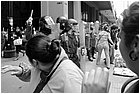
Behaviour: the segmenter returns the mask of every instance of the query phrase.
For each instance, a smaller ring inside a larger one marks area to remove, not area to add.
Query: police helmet
[[[60,23],[60,29],[63,30],[65,29],[65,25],[68,19],[64,16],[60,16],[56,19],[56,23]]]
[[[67,20],[68,19],[64,16],[60,16],[56,19],[56,23],[65,23]]]
[[[66,23],[66,30],[68,30],[72,29],[73,24],[74,25],[78,25],[78,22],[74,19],[68,19],[68,21]]]
[[[48,16],[44,16],[39,19],[39,24],[40,30],[39,31],[47,35],[50,34],[51,34],[52,25],[54,25],[55,24],[52,18],[53,17]]]

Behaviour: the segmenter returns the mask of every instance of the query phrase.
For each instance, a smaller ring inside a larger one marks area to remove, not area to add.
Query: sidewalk
[[[111,83],[111,84],[110,88],[109,93],[121,93],[121,88],[125,81],[129,79],[131,77],[127,77],[121,76],[113,75],[113,70],[114,66],[115,65],[111,64],[111,67],[109,71],[110,76],[109,74],[109,80]],[[97,66],[95,62],[96,62],[95,58],[93,62],[91,62],[87,60],[86,64],[87,62],[86,66],[86,70],[89,71],[92,69],[95,69]],[[105,67],[104,60],[103,60],[105,57],[104,51],[103,50],[101,57],[101,61],[100,65],[101,63],[100,67]],[[119,54],[120,56],[120,51],[119,50],[115,50],[115,54]],[[95,55],[96,57],[97,59],[97,54]]]
[[[16,77],[15,76],[11,76],[10,73],[5,73],[7,74],[1,74],[1,93],[19,93],[21,92],[21,88],[27,87],[25,86],[29,84],[26,82],[24,82],[20,80]],[[117,76],[113,75],[113,65],[111,65],[111,69],[109,71],[110,73],[109,80],[111,83],[111,84],[110,88],[109,93],[120,93],[120,89],[125,81],[128,79],[129,79],[129,77]],[[1,66],[7,65],[8,64],[17,65],[21,62],[25,62],[29,63],[27,58],[26,56],[22,57],[22,56],[20,53],[21,58],[17,61],[13,61],[14,58],[1,58]],[[86,59],[86,71],[90,71],[92,69],[97,67],[96,65],[95,60],[92,62],[88,61],[88,59]],[[103,60],[104,56],[105,58],[104,53],[102,53],[101,67],[104,67],[105,66],[103,62],[104,62]],[[116,51],[116,53],[119,53],[119,51]]]

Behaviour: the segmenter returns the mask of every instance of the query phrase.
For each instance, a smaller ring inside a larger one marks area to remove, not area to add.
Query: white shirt
[[[45,86],[41,92],[42,93],[81,93],[81,89],[83,77],[84,74],[83,73],[76,64],[74,64],[71,60],[67,59],[61,62],[61,63],[53,74],[49,81]],[[27,91],[25,92],[31,93],[29,92],[33,93],[33,92],[40,81],[40,70],[39,70],[35,68],[34,67],[31,71],[31,78],[30,82],[31,81]],[[60,56],[53,69],[57,66],[61,59],[65,56],[67,56],[63,48],[62,49]]]
[[[101,31],[99,34],[99,39],[98,37],[99,43],[97,44],[108,44],[108,39],[111,39],[110,35],[111,34],[105,31]]]

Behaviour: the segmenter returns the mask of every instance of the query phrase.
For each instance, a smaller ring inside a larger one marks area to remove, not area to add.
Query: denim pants
[[[95,64],[99,65],[100,63],[100,61],[103,48],[105,53],[106,59],[106,67],[109,67],[110,69],[110,62],[109,51],[109,47],[108,43],[101,43],[103,44],[98,44],[97,48],[98,46],[98,52],[97,63]]]

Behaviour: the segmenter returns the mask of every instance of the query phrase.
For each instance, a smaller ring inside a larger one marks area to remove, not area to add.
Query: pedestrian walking
[[[28,17],[30,18],[26,21],[26,23],[25,36],[27,41],[31,39],[33,34],[32,33],[32,27],[33,29],[32,22],[33,18],[32,17]]]

